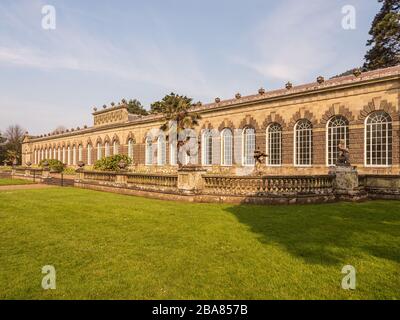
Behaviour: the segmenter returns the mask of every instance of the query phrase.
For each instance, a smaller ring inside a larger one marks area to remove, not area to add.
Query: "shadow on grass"
[[[282,246],[291,254],[302,259],[307,263],[324,265],[343,264],[356,257],[365,254],[394,261],[400,263],[400,201],[377,201],[375,202],[323,204],[318,205],[266,206],[258,206],[240,205],[226,208],[226,210],[236,216],[239,221],[249,227],[251,231],[259,235],[259,240],[263,243],[273,243]]]

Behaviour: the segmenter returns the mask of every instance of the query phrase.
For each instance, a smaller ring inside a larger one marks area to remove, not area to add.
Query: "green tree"
[[[140,101],[136,99],[131,99],[128,101],[125,100],[127,99],[122,99],[121,102],[122,104],[126,104],[127,108],[129,113],[139,115],[148,115],[148,111],[144,108]]]
[[[192,103],[192,99],[185,96],[178,95],[174,93],[170,93],[172,94],[167,95],[160,101],[155,102],[151,106],[151,113],[163,113],[165,121],[160,129],[164,131],[171,129],[172,122],[176,124],[176,131],[177,147],[179,151],[182,146],[189,141],[188,137],[186,141],[179,141],[178,138],[181,132],[187,129],[192,129],[199,124],[201,117],[198,113],[191,111],[191,109],[195,104]],[[177,162],[179,166],[182,166],[178,156]]]
[[[374,19],[369,33],[372,37],[367,43],[367,47],[371,47],[365,56],[364,68],[367,70],[373,70],[393,66],[400,64],[400,0],[377,0],[383,4],[381,9]]]

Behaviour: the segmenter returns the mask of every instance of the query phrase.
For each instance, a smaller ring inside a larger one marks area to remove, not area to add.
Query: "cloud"
[[[304,81],[317,70],[322,69],[333,59],[337,52],[334,46],[335,35],[340,25],[336,19],[336,15],[331,11],[340,8],[327,2],[323,2],[316,0],[309,0],[306,5],[300,1],[287,1],[268,14],[263,21],[255,26],[249,35],[251,41],[249,50],[256,53],[249,57],[238,54],[229,57],[233,63],[242,65],[253,70],[267,78],[275,80],[285,80]]]

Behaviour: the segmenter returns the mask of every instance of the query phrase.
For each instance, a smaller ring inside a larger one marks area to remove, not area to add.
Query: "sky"
[[[362,64],[371,23],[380,6],[376,0],[246,0],[160,0],[156,1],[116,0],[112,1],[88,0],[43,1],[39,0],[0,0],[0,131],[13,124],[18,124],[34,135],[48,133],[60,125],[69,128],[86,125],[91,126],[93,107],[136,97],[147,108],[166,94],[174,92],[192,97],[194,101],[211,102],[217,97],[230,100],[239,91],[242,95],[255,94],[261,86],[268,90],[282,88],[287,81],[299,84],[314,81],[319,74],[328,78]],[[49,4],[55,8],[55,29],[44,29],[42,7]],[[351,4],[355,9],[355,29],[344,29],[342,7]]]

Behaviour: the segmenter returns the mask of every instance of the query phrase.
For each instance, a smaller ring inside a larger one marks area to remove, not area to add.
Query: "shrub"
[[[95,161],[97,162],[93,165],[95,170],[106,171],[117,171],[121,170],[118,165],[118,164],[121,160],[125,161],[127,165],[131,164],[131,160],[128,156],[124,155],[114,155]]]
[[[39,167],[43,167],[43,163],[46,161],[48,162],[50,171],[57,172],[62,172],[64,169],[64,165],[61,161],[54,159],[50,159],[48,160],[44,159],[40,161],[39,166]]]

